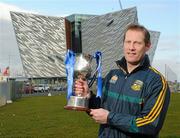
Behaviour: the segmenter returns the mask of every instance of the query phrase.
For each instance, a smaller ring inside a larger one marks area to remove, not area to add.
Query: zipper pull
[[[128,76],[126,74],[125,78],[126,80]]]

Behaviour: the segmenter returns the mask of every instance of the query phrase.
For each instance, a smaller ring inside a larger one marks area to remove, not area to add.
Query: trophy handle
[[[89,83],[88,82],[88,87],[91,88],[96,79],[97,73],[97,71],[96,71],[93,76]]]
[[[97,88],[97,93],[96,97],[101,97],[102,93],[102,67],[101,69],[102,63],[102,57],[101,52],[97,51],[94,55],[93,57],[97,60],[96,61],[97,64],[95,72],[94,71],[93,76],[89,83],[88,84],[89,89],[93,84],[96,79],[96,76],[99,76],[97,78],[97,82],[98,82],[97,86],[98,90]]]

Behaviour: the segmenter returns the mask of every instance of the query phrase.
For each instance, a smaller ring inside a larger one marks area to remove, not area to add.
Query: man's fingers
[[[96,112],[95,111],[96,109],[90,109],[90,115],[95,117],[96,116]]]
[[[82,83],[78,81],[77,81],[73,84],[78,85],[82,85]]]
[[[77,79],[74,83],[73,89],[75,93],[75,95],[77,95],[80,96],[78,95],[83,96],[87,96],[88,90],[88,88],[87,81],[85,81],[80,78],[81,79]]]
[[[91,109],[90,112],[90,114],[92,118],[96,123],[100,123],[100,121],[99,121],[97,116],[96,115],[96,111],[93,109]]]
[[[77,82],[74,86],[74,91],[77,92],[83,92],[84,89],[82,85],[79,85]]]
[[[74,86],[76,87],[74,88],[83,88],[83,86],[81,84],[77,83],[76,82]]]

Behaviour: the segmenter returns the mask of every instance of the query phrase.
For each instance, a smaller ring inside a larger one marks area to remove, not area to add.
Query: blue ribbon
[[[67,85],[68,89],[67,87],[67,98],[69,101],[70,96],[72,96],[73,92],[73,79],[74,71],[75,57],[75,53],[73,51],[69,50],[68,50],[66,54],[65,64],[66,68],[67,80],[68,87]]]
[[[100,97],[101,99],[102,93],[102,56],[101,52],[97,51],[94,56],[96,58],[96,62],[98,66],[97,67],[98,74],[97,79],[97,92],[96,97]]]

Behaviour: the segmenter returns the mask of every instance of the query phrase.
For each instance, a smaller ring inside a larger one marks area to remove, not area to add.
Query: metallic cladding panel
[[[156,48],[157,48],[158,41],[160,36],[160,32],[154,31],[148,31],[150,32],[151,40],[151,48],[147,53],[149,56],[150,62],[152,63]]]
[[[21,58],[23,66],[26,76],[30,78],[49,77],[64,77],[66,76],[65,71],[64,59],[66,51],[66,41],[65,22],[64,18],[58,17],[43,16],[39,15],[23,13],[11,12],[11,16],[19,48]]]
[[[87,53],[92,54],[96,52],[97,50],[102,52],[102,63],[103,77],[108,73],[110,69],[116,68],[116,65],[114,61],[118,60],[119,59],[123,56],[123,35],[126,28],[129,24],[138,22],[137,16],[137,12],[136,8],[129,8],[131,9],[127,9],[116,12],[110,13],[100,16],[95,17],[83,22],[82,23],[82,49],[83,53]]]

